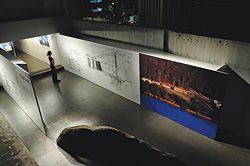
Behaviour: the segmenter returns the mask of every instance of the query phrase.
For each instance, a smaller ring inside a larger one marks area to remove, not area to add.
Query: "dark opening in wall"
[[[69,0],[66,2],[69,7],[69,12],[72,18],[75,19],[86,20],[90,21],[105,22],[119,24],[137,25],[139,23],[138,8],[138,2],[133,0],[78,0],[74,2],[73,2]]]
[[[246,41],[250,41],[249,35],[249,31],[250,25],[246,19],[250,14],[250,2],[246,0],[192,0],[188,1],[184,0],[168,0],[167,17],[167,28],[175,31],[194,34],[214,37],[235,40]]]

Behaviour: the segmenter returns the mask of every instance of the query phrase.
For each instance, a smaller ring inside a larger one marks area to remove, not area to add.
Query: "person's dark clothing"
[[[49,58],[50,64],[53,64],[54,59],[50,56]]]
[[[49,57],[51,71],[52,77],[52,81],[55,82],[59,82],[58,78],[57,80],[57,75],[56,68],[54,64],[54,59],[51,57]]]

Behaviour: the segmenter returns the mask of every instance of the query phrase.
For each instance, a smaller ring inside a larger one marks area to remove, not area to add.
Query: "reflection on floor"
[[[66,71],[59,72],[59,79],[63,81],[57,86],[53,85],[50,76],[41,78],[35,78],[34,83],[36,91],[45,121],[48,126],[49,138],[45,137],[42,133],[26,115],[21,110],[17,105],[4,91],[0,91],[0,109],[5,115],[16,130],[39,165],[71,165],[76,164],[69,162],[56,146],[55,141],[57,137],[63,128],[79,124],[90,125],[109,125],[139,138],[159,149],[163,151],[175,153],[190,165],[194,166],[229,165],[227,166],[243,165],[245,166],[250,165],[250,151],[233,146],[217,142],[197,133],[178,124],[156,113],[142,108],[136,104],[81,78]]]

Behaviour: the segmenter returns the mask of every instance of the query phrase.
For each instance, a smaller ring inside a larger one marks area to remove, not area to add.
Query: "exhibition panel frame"
[[[141,105],[175,121],[208,137],[215,139],[220,116],[222,110],[225,87],[227,80],[227,74],[222,72],[213,71],[164,59],[159,58],[143,54],[140,54],[140,81]]]

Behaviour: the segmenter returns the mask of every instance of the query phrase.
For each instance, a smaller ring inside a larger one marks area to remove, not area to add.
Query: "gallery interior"
[[[250,2],[245,0],[117,0],[5,0],[1,2],[0,19],[0,165],[39,165],[43,166],[74,165],[100,166],[107,165],[130,165],[135,166],[148,165],[227,166],[250,166],[250,36],[250,25],[245,18],[250,15]],[[52,66],[56,71],[59,82],[52,82]],[[54,64],[48,59],[47,52],[51,51]]]

